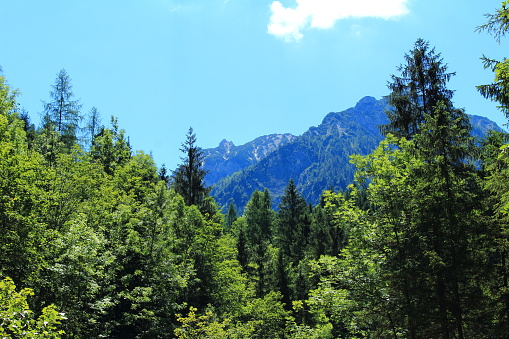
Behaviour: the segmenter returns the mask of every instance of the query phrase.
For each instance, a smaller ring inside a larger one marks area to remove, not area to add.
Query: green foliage
[[[434,117],[427,116],[427,120],[421,127],[424,132],[415,136],[416,149],[413,142],[389,137],[370,156],[354,158],[359,170],[358,175],[369,179],[368,196],[374,207],[370,241],[363,244],[373,253],[384,257],[379,275],[380,282],[387,284],[386,293],[391,303],[384,306],[383,314],[387,314],[387,326],[392,326],[394,332],[408,332],[412,337],[450,335],[464,336],[469,330],[471,335],[485,324],[470,321],[469,311],[474,311],[483,297],[477,283],[482,280],[482,273],[475,267],[485,267],[487,258],[481,255],[480,249],[487,245],[481,230],[483,226],[478,218],[479,212],[475,207],[475,200],[478,189],[474,170],[463,162],[469,140],[468,133],[448,133],[451,129],[463,127],[449,114],[450,124],[445,121],[439,126],[434,125],[441,116],[442,112],[436,112]],[[422,319],[433,319],[433,327]],[[389,312],[395,309],[401,309],[396,315]]]
[[[11,277],[17,281],[24,281],[43,264],[43,259],[40,254],[45,242],[42,232],[42,226],[39,221],[38,208],[44,195],[41,185],[44,181],[45,173],[39,154],[35,153],[28,149],[22,122],[14,110],[15,106],[15,93],[11,92],[2,76],[0,83],[0,99],[2,111],[0,117],[0,230],[0,273]]]
[[[111,116],[111,122],[112,128],[108,129],[102,128],[99,133],[99,134],[94,137],[92,146],[90,152],[92,158],[103,166],[106,173],[112,175],[118,166],[121,166],[129,160],[131,156],[131,149],[125,137],[125,131],[119,128],[117,119]]]
[[[187,317],[183,317],[179,314],[177,320],[183,324],[174,331],[177,338],[186,339],[197,339],[201,338],[222,339],[248,338],[253,336],[254,329],[254,324],[240,325],[232,324],[230,319],[226,319],[220,322],[214,318],[212,311],[208,311],[205,315],[196,315],[197,308],[190,307]]]
[[[238,235],[238,250],[244,257],[240,259],[244,269],[256,283],[256,292],[258,297],[261,297],[272,290],[273,279],[270,268],[271,264],[271,259],[269,255],[269,249],[272,239],[273,226],[275,217],[274,212],[271,207],[272,204],[269,192],[266,189],[265,192],[255,191],[245,208],[244,220],[245,222]]]
[[[499,103],[499,109],[505,114],[507,119],[509,116],[509,60],[505,58],[502,61],[491,59],[483,55],[482,59],[485,69],[490,69],[494,74],[494,79],[493,83],[484,85],[477,86],[478,91],[486,98]],[[509,1],[503,1],[499,10],[498,8],[495,14],[486,14],[488,21],[487,23],[480,26],[475,29],[479,32],[485,31],[494,36],[494,37],[499,44],[503,36],[507,33],[509,26]]]
[[[34,295],[33,290],[26,288],[17,293],[15,283],[9,278],[4,278],[0,283],[0,335],[3,338],[40,338],[55,339],[60,338],[65,332],[59,329],[61,322],[66,319],[63,314],[59,313],[54,305],[47,306],[42,310],[40,315],[36,318],[33,311],[28,306],[27,298]]]
[[[54,295],[54,301],[69,316],[65,324],[66,332],[78,335],[86,335],[100,320],[100,313],[106,311],[107,299],[102,299],[102,291],[109,279],[108,273],[115,258],[110,251],[106,249],[106,240],[103,234],[95,231],[88,225],[84,215],[80,214],[76,220],[69,221],[66,226],[66,232],[56,239],[52,251],[52,265],[48,268],[47,289],[52,290]]]
[[[228,233],[231,229],[233,224],[237,219],[239,217],[236,210],[235,206],[232,201],[232,203],[230,203],[226,216],[225,221],[225,229]]]

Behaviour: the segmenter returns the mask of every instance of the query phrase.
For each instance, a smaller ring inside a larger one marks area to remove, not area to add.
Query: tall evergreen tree
[[[298,261],[303,258],[310,227],[310,221],[307,214],[307,204],[301,193],[298,191],[293,179],[290,179],[281,201],[277,215],[277,233],[276,231],[277,242],[284,255],[295,261]]]
[[[86,149],[90,149],[93,145],[94,139],[99,133],[102,129],[101,120],[100,114],[96,107],[92,107],[88,115],[87,119],[88,119],[87,123],[85,127],[85,136],[84,145]]]
[[[244,214],[246,223],[243,236],[245,236],[249,255],[249,261],[254,264],[257,283],[257,293],[260,298],[267,292],[268,279],[267,274],[267,264],[268,260],[267,253],[271,238],[271,233],[273,225],[274,213],[271,207],[271,198],[267,189],[263,193],[259,191],[253,192],[251,198],[246,206]]]
[[[164,164],[162,164],[161,168],[160,168],[158,173],[160,180],[164,181],[166,186],[168,186],[170,181],[170,177],[168,174],[168,170],[167,172],[166,165]]]
[[[391,107],[386,113],[390,123],[381,126],[381,131],[385,134],[391,133],[398,137],[412,138],[419,130],[419,126],[424,120],[426,114],[432,115],[437,104],[441,102],[450,110],[452,106],[451,98],[453,94],[452,90],[447,89],[446,84],[455,73],[448,73],[440,54],[436,53],[434,48],[430,48],[428,42],[418,39],[410,53],[405,55],[406,64],[398,66],[400,76],[392,75],[392,80],[388,85],[391,92],[387,98]]]
[[[232,201],[229,206],[225,220],[225,229],[228,231],[230,231],[233,224],[237,219],[238,218],[238,214],[234,204]]]
[[[187,206],[195,205],[201,208],[211,188],[205,187],[204,178],[207,172],[203,167],[204,154],[201,148],[196,145],[196,135],[193,131],[192,127],[190,127],[185,140],[180,150],[185,154],[181,159],[183,162],[173,173],[172,187],[183,197]]]
[[[466,162],[466,158],[474,153],[473,139],[470,135],[471,128],[468,117],[462,110],[454,109],[450,110],[439,102],[433,115],[426,115],[425,122],[421,125],[422,131],[415,138],[418,154],[425,165],[417,171],[418,178],[415,185],[415,196],[423,198],[415,208],[415,234],[421,238],[423,251],[431,258],[421,257],[421,262],[432,261],[440,261],[440,265],[430,262],[422,271],[432,283],[432,288],[426,299],[435,298],[437,324],[440,324],[438,332],[445,337],[449,335],[460,338],[471,337],[485,324],[469,322],[473,310],[479,308],[478,301],[482,299],[478,284],[483,278],[479,273],[485,271],[479,267],[487,267],[481,254],[487,231],[476,216],[480,213],[477,201],[480,190],[476,170]]]
[[[64,144],[66,149],[70,149],[78,140],[79,124],[82,118],[80,114],[81,105],[79,100],[73,100],[74,95],[72,91],[72,87],[71,80],[64,68],[58,74],[50,94],[51,101],[44,104],[44,124],[50,126],[45,126],[59,133],[61,140]]]
[[[24,124],[24,128],[26,135],[29,148],[32,148],[36,135],[36,131],[35,126],[31,121],[30,117],[28,113],[25,109],[22,109],[20,113],[20,117],[22,121],[23,120]]]
[[[411,93],[415,90],[415,101],[406,101],[407,105],[396,106],[398,110],[390,112],[389,131],[402,138],[392,136],[386,140],[370,155],[363,160],[357,156],[354,161],[359,169],[359,174],[369,179],[368,197],[373,207],[373,227],[370,248],[385,258],[382,262],[383,273],[380,277],[388,285],[386,302],[387,328],[394,332],[403,331],[410,338],[430,337],[449,338],[475,337],[483,333],[487,323],[474,319],[482,303],[482,293],[479,283],[484,280],[483,268],[487,267],[487,259],[481,254],[486,247],[486,232],[478,217],[481,212],[475,202],[480,191],[476,169],[465,160],[474,153],[470,122],[464,112],[452,106],[451,100],[452,91],[445,88],[445,81],[451,75],[446,73],[441,60],[431,56],[434,63],[425,69],[431,70],[428,78],[422,70],[414,74],[423,76],[422,83],[412,81],[410,87],[403,90]],[[402,99],[401,87],[396,87],[390,98]],[[418,40],[419,51],[426,54],[427,45]],[[409,59],[409,67],[416,59]]]

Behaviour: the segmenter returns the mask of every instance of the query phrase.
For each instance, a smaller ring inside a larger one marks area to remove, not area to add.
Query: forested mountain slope
[[[356,106],[340,112],[334,112],[327,114],[319,126],[310,128],[302,135],[296,137],[288,134],[264,136],[242,146],[235,146],[230,142],[223,140],[218,148],[204,150],[206,155],[204,167],[208,170],[207,183],[214,186],[211,193],[216,199],[219,205],[225,207],[232,201],[239,209],[243,208],[255,190],[269,189],[276,205],[280,199],[289,180],[293,178],[298,189],[309,203],[316,204],[323,190],[331,188],[342,190],[352,183],[355,168],[349,161],[352,154],[366,155],[374,149],[383,138],[378,126],[388,122],[385,112],[388,107],[385,99],[378,100],[372,97],[366,96],[359,101]],[[482,136],[490,129],[502,130],[494,122],[484,117],[470,116],[473,128],[472,135]],[[257,148],[263,150],[255,156]]]

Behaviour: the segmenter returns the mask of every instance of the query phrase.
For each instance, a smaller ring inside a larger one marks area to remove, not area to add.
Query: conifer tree
[[[231,202],[229,206],[227,214],[225,220],[225,228],[227,231],[231,230],[232,224],[237,220],[238,216],[235,206],[233,202]]]
[[[434,48],[430,48],[428,42],[418,39],[410,53],[405,55],[406,63],[397,68],[401,75],[392,75],[392,81],[387,85],[391,92],[388,97],[390,109],[386,111],[389,123],[381,126],[381,131],[386,135],[390,133],[398,137],[412,138],[419,130],[419,126],[424,120],[426,114],[433,115],[434,109],[440,101],[448,110],[452,109],[451,99],[453,94],[452,90],[447,89],[446,84],[455,73],[447,73],[447,67],[443,62],[440,53],[436,53]]]
[[[90,149],[93,145],[94,139],[99,133],[102,129],[100,113],[98,111],[96,107],[92,107],[88,115],[88,120],[87,124],[85,128],[85,138],[84,142],[86,149]]]
[[[207,172],[203,167],[204,154],[201,148],[196,145],[196,135],[193,131],[192,127],[190,127],[185,140],[180,150],[185,154],[181,159],[183,162],[173,173],[172,187],[183,197],[187,206],[195,205],[201,208],[211,188],[205,187],[204,178]]]
[[[307,205],[305,200],[301,194],[297,189],[293,179],[290,179],[281,201],[277,215],[277,230],[276,235],[279,246],[284,255],[288,257],[292,260],[298,261],[303,258],[308,236],[309,235],[310,221],[307,216]]]
[[[354,163],[360,168],[357,177],[369,178],[368,197],[373,207],[374,220],[368,248],[383,257],[382,267],[384,273],[380,277],[388,287],[386,301],[387,329],[406,332],[409,338],[431,337],[450,338],[476,337],[486,324],[479,319],[473,320],[483,298],[479,283],[484,280],[482,270],[488,266],[482,248],[486,248],[486,231],[480,223],[479,216],[481,212],[475,202],[480,190],[475,168],[467,162],[467,158],[475,153],[469,120],[463,110],[455,109],[451,101],[452,92],[445,87],[445,83],[452,73],[445,73],[445,67],[435,53],[427,48],[428,44],[418,40],[404,73],[406,80],[397,77],[390,98],[396,109],[389,113],[390,123],[386,132],[396,134],[389,137],[370,155],[359,161],[362,157],[354,157]]]
[[[245,216],[246,224],[244,232],[250,260],[256,268],[255,273],[257,281],[257,291],[258,297],[262,297],[267,291],[268,279],[266,269],[268,259],[267,254],[268,249],[271,238],[271,234],[274,216],[274,213],[271,207],[270,193],[266,189],[263,193],[259,191],[253,192],[251,198],[247,204],[245,210]]]
[[[82,118],[80,114],[81,105],[79,100],[73,100],[74,95],[72,91],[71,79],[64,68],[58,74],[50,94],[51,101],[44,104],[44,116],[43,116],[45,127],[58,132],[61,140],[64,144],[66,149],[70,149],[78,140],[79,124]]]

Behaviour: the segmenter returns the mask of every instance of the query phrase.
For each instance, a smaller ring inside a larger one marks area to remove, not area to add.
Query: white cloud
[[[336,21],[350,17],[376,17],[386,19],[394,18],[408,13],[408,9],[406,5],[407,0],[296,0],[297,4],[296,8],[286,8],[278,1],[273,1],[270,8],[272,13],[268,27],[268,33],[284,39],[288,41],[293,41],[300,40],[303,36],[302,31],[311,28],[316,28],[327,29],[333,27]]]

